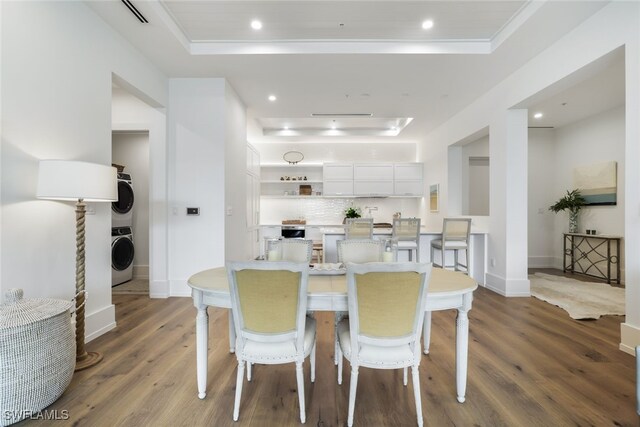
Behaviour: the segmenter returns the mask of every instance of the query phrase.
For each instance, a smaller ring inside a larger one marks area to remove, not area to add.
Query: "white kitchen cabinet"
[[[394,173],[394,179],[397,181],[422,181],[423,177],[424,163],[393,163]]]
[[[422,196],[424,193],[424,186],[423,179],[424,163],[393,163],[394,173],[394,185],[393,194],[396,196],[405,196],[409,197]]]
[[[332,181],[324,181],[324,192],[325,196],[349,196],[354,194],[354,184],[353,180],[336,180]]]
[[[247,143],[246,152],[247,172],[257,176],[261,175],[260,174],[260,159],[258,151],[251,145]]]
[[[353,185],[354,189],[354,196],[386,196],[393,195],[394,187],[393,180],[385,181],[376,181],[373,180],[369,181],[354,181]]]
[[[342,181],[353,180],[354,176],[354,168],[352,163],[324,163],[323,168],[323,181]]]
[[[354,195],[359,196],[386,196],[393,195],[394,188],[393,183],[393,173],[394,171],[392,163],[356,163],[354,166]]]
[[[394,175],[394,165],[390,163],[366,163],[360,164],[356,163],[354,166],[354,181],[393,181]]]
[[[423,194],[424,189],[423,185],[423,181],[394,181],[394,187],[393,194],[397,196],[405,196],[409,197],[414,196],[419,196]]]
[[[324,196],[350,196],[354,194],[353,181],[353,163],[325,163],[323,166],[323,180]]]

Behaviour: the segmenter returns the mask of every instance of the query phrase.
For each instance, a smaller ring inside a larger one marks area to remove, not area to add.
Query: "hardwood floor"
[[[427,426],[638,426],[638,416],[635,411],[635,358],[618,350],[621,316],[608,316],[595,321],[574,321],[563,310],[533,298],[505,298],[479,287],[470,314],[469,374],[466,403],[457,403],[455,395],[455,311],[433,313],[431,354],[423,357],[420,369],[424,420]],[[195,343],[195,311],[190,298],[151,299],[138,295],[116,295],[115,300],[118,323],[117,329],[89,343],[87,350],[103,352],[105,358],[98,366],[77,373],[64,395],[47,409],[68,410],[70,418],[64,425],[95,426],[276,426],[299,425],[299,418],[294,365],[255,367],[252,381],[244,385],[239,422],[232,422],[236,359],[228,350],[226,310],[210,308],[210,338],[208,392],[205,400],[197,399]],[[346,361],[342,387],[336,384],[336,369],[333,364],[333,318],[331,313],[315,313],[318,320],[317,376],[315,384],[310,384],[308,361],[305,365],[305,388],[307,407],[307,425],[326,426],[346,426],[350,370]],[[354,422],[361,426],[387,426],[416,425],[412,385],[402,387],[402,371],[384,371],[361,368]],[[28,420],[18,425],[63,425],[58,421]]]

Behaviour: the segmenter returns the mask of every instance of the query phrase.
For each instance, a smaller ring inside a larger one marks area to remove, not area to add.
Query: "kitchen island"
[[[345,233],[343,224],[305,224],[306,238],[323,242],[325,263],[337,263],[337,240],[343,240]],[[486,258],[488,239],[488,232],[472,228],[470,240],[471,250],[471,258],[470,275],[480,284],[485,285],[485,273],[487,269],[487,262]],[[430,244],[432,240],[441,238],[441,230],[428,229],[423,226],[420,233],[420,262],[431,262],[430,255]],[[262,238],[275,237],[281,236],[281,225],[260,225]],[[374,238],[379,239],[391,238],[392,228],[373,228]],[[408,251],[398,251],[398,261],[408,261]],[[451,250],[447,254],[447,265],[453,265],[453,254]],[[436,261],[440,261],[439,251],[436,251]],[[461,263],[466,263],[462,254]]]

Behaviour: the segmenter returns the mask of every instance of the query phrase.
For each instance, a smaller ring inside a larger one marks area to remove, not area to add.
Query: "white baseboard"
[[[188,286],[186,278],[181,280],[170,280],[169,292],[169,296],[174,297],[191,297],[192,295],[191,288]]]
[[[150,298],[168,298],[170,294],[169,293],[169,285],[168,281],[164,280],[157,280],[155,281],[150,281],[149,286],[149,294]]]
[[[149,265],[134,265],[133,268],[133,278],[136,279],[149,279]]]
[[[635,347],[640,345],[640,328],[626,323],[621,323],[621,342],[619,345],[619,349],[624,352],[635,356]]]
[[[86,316],[85,317],[85,342],[89,342],[115,328],[116,327],[115,316],[115,306],[112,304]]]
[[[506,297],[530,297],[530,284],[528,279],[512,279],[508,280],[500,276],[490,273],[486,273],[486,287],[494,292]]]
[[[529,256],[528,259],[528,268],[555,268],[556,265],[555,258],[551,256]]]

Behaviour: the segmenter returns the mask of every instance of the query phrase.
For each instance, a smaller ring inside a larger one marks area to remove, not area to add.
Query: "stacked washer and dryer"
[[[112,203],[112,243],[111,247],[112,263],[112,287],[133,279],[133,263],[135,251],[132,232],[133,220],[134,193],[130,174],[118,172],[118,201]]]

